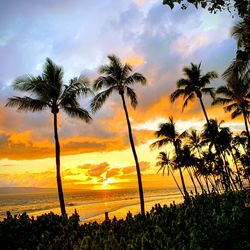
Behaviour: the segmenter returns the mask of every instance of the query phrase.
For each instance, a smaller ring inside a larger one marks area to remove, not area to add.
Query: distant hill
[[[57,192],[57,189],[55,188],[46,188],[28,187],[0,187],[0,194],[16,194],[39,193],[53,193]]]

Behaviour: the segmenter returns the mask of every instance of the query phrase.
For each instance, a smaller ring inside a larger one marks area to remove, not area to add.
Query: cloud
[[[104,162],[97,165],[95,165],[90,169],[88,171],[88,175],[91,176],[99,177],[104,173],[106,172],[109,166],[110,165],[106,162]]]
[[[139,104],[136,110],[131,109],[128,99],[127,104],[131,121],[135,143],[139,146],[154,138],[152,128],[146,127],[155,120],[161,120],[173,115],[176,121],[181,122],[189,120],[196,121],[204,121],[203,115],[199,103],[195,101],[182,114],[181,107],[184,101],[180,100],[173,104],[169,103],[169,95],[176,87],[176,80],[182,77],[182,68],[192,61],[199,63],[202,59],[202,68],[204,72],[216,69],[220,74],[233,57],[235,52],[235,42],[229,36],[229,31],[233,21],[228,15],[221,13],[214,15],[207,14],[194,8],[183,11],[178,8],[171,11],[156,0],[113,1],[109,0],[102,1],[97,5],[93,2],[74,0],[70,2],[64,0],[59,3],[46,0],[42,3],[31,1],[15,1],[14,5],[6,2],[1,6],[0,25],[2,31],[0,35],[0,44],[4,44],[0,49],[2,60],[0,71],[1,94],[0,99],[0,123],[1,145],[0,158],[17,159],[34,159],[50,157],[54,157],[53,120],[49,111],[38,113],[18,113],[14,109],[4,108],[7,98],[14,95],[22,95],[13,91],[9,85],[17,76],[28,73],[37,75],[41,73],[42,66],[47,56],[51,57],[56,63],[63,66],[65,73],[65,83],[70,78],[84,72],[92,79],[97,78],[97,68],[101,65],[107,63],[107,54],[115,53],[124,61],[131,63],[136,71],[143,73],[148,78],[148,86],[134,86],[138,98]],[[61,112],[59,116],[59,133],[62,155],[69,155],[94,152],[107,152],[127,150],[130,146],[127,131],[127,126],[119,95],[114,94],[105,104],[101,110],[93,116],[93,122],[88,124],[76,119],[71,119]],[[216,115],[226,120],[230,119],[228,114],[224,114],[220,107],[213,108],[209,107],[211,100],[204,98],[209,117]],[[80,101],[87,109],[90,99]],[[214,83],[215,87],[222,83]],[[225,24],[222,31],[221,23]],[[14,15],[18,9],[19,15]],[[30,8],[34,9],[31,14]]]
[[[107,171],[106,175],[106,179],[110,178],[111,177],[119,176],[120,174],[121,169],[119,168],[112,168],[112,169]]]
[[[130,167],[126,167],[122,169],[124,175],[127,176],[125,175],[130,175],[131,173],[135,173],[136,171],[136,167],[134,166],[128,166]],[[150,168],[151,164],[150,162],[145,162],[143,161],[139,163],[140,167],[140,171],[143,172],[144,172],[148,169]]]

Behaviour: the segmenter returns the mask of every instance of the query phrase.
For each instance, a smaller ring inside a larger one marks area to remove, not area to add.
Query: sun
[[[110,178],[107,179],[105,179],[102,184],[103,189],[112,189],[111,185],[109,184],[112,183],[112,179]]]

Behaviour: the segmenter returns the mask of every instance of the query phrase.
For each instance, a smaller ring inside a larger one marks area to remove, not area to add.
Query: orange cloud
[[[131,54],[133,55],[129,55],[125,57],[124,57],[123,61],[130,64],[132,66],[139,66],[144,64],[145,62],[144,57],[142,55],[136,54]]]
[[[119,168],[112,168],[112,169],[107,171],[106,175],[106,179],[111,178],[109,177],[120,176],[120,173],[121,169]]]
[[[99,177],[104,173],[107,171],[109,164],[106,162],[102,162],[104,163],[101,163],[92,167],[93,168],[89,169],[88,174],[90,176],[94,176]]]

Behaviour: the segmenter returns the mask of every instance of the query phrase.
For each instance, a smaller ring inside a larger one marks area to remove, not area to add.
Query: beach
[[[137,189],[121,189],[119,190],[81,190],[65,191],[65,196],[66,210],[68,215],[73,214],[76,210],[80,217],[81,223],[97,221],[98,222],[102,222],[105,217],[105,212],[109,212],[109,217],[111,220],[114,216],[118,219],[125,218],[129,211],[134,215],[140,212],[140,208],[139,197]],[[29,215],[35,217],[47,213],[52,212],[56,214],[60,214],[59,204],[57,194],[56,192],[51,192],[47,193],[5,194],[0,194],[0,219],[2,220],[6,215],[6,211],[9,211],[13,214],[19,214],[25,212]],[[168,205],[173,202],[178,203],[182,202],[182,197],[177,189],[173,187],[167,189],[159,188],[145,189],[144,193],[145,205],[145,210],[149,212],[155,204]]]

